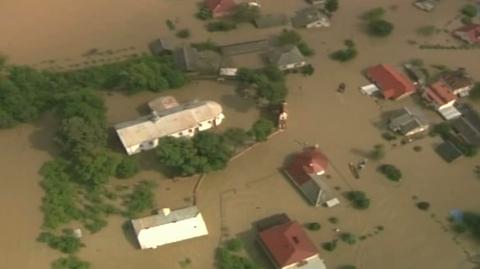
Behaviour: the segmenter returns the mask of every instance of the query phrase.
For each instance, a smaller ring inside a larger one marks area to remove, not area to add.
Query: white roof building
[[[199,209],[195,206],[185,208],[172,211],[168,208],[165,208],[159,211],[157,215],[150,216],[143,218],[132,220],[131,222],[137,237],[141,249],[154,249],[160,246],[185,240],[208,235],[207,228]]]
[[[195,133],[220,125],[224,118],[221,105],[212,101],[194,101],[183,104],[178,104],[174,98],[169,96],[158,98],[148,103],[151,110],[151,115],[141,117],[135,120],[118,124],[114,127],[122,144],[129,155],[152,149],[158,145],[159,138],[168,136],[179,137],[193,137]]]

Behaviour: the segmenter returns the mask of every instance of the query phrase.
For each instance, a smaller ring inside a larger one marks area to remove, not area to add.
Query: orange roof
[[[438,105],[443,105],[457,99],[457,97],[451,92],[451,88],[442,80],[440,80],[432,84],[426,89],[426,93],[429,98]]]
[[[395,99],[414,93],[416,89],[415,85],[408,78],[391,66],[382,64],[371,67],[367,71],[367,77],[375,83],[379,87],[382,92],[383,96],[388,99]]]
[[[315,246],[308,237],[303,228],[297,221],[292,221],[279,225],[273,227],[265,230],[260,233],[260,238],[278,266],[283,267],[301,262],[302,261],[318,254],[318,251]]]

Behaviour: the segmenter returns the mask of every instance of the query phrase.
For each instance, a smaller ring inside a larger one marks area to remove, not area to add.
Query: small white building
[[[177,137],[193,137],[197,132],[207,130],[221,124],[224,118],[221,105],[212,101],[194,101],[183,104],[178,104],[175,98],[168,96],[155,99],[147,104],[151,110],[150,115],[144,116],[134,120],[118,124],[114,127],[120,140],[128,155],[136,154],[142,151],[153,149],[157,146],[160,138],[168,136]]]
[[[185,208],[172,211],[168,208],[165,208],[159,211],[157,215],[150,216],[143,218],[132,220],[131,222],[139,243],[141,249],[154,249],[160,246],[185,240],[208,235],[207,228],[199,209],[195,206]]]

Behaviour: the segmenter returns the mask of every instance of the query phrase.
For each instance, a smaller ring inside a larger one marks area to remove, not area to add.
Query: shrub
[[[51,248],[56,249],[64,253],[69,254],[77,253],[79,249],[84,246],[81,242],[79,238],[75,237],[72,230],[66,228],[61,236],[57,236],[49,232],[43,232],[38,236],[37,241],[48,244]]]
[[[212,22],[208,23],[206,27],[209,32],[224,31],[229,31],[235,29],[236,29],[236,25],[234,22],[228,21],[215,21],[217,22]]]
[[[420,146],[414,146],[413,149],[415,152],[419,152],[422,151],[422,147]]]
[[[317,231],[321,229],[321,225],[317,222],[313,222],[306,224],[306,228],[311,231]]]
[[[394,28],[394,26],[392,23],[382,19],[377,19],[379,20],[373,20],[369,22],[367,26],[368,32],[370,35],[380,37],[385,37],[389,35],[390,35]]]
[[[297,46],[299,50],[304,56],[310,57],[308,56],[313,56],[315,53],[315,51],[311,48],[304,42],[303,41],[299,43],[298,44]]]
[[[351,39],[347,39],[344,41],[344,45],[347,47],[352,48],[350,47],[355,47],[355,44],[353,40]]]
[[[357,242],[357,238],[354,234],[350,233],[342,233],[340,236],[341,240],[346,243],[350,245],[352,245],[356,243]]]
[[[345,49],[338,50],[330,54],[330,58],[337,61],[342,62],[346,62],[351,60],[356,57],[358,53],[356,49],[353,47],[349,47]]]
[[[174,28],[176,28],[174,23],[169,19],[167,19],[166,22],[166,24],[169,30],[172,31],[176,29]]]
[[[471,17],[467,17],[465,16],[461,18],[461,22],[465,25],[469,25],[473,24],[473,21]]]
[[[246,131],[240,128],[231,128],[226,130],[223,134],[223,136],[227,143],[231,145],[234,148],[240,147],[244,146],[249,139],[250,138]]]
[[[397,182],[401,179],[402,175],[401,171],[393,165],[389,164],[384,164],[380,166],[379,167],[379,171],[383,174],[390,180],[396,182]]]
[[[330,223],[335,224],[339,223],[339,219],[335,217],[330,217],[328,220]]]
[[[245,3],[244,3],[237,5],[235,8],[232,16],[233,20],[239,23],[246,22],[252,22],[257,18],[260,16],[260,12],[259,8],[254,6],[250,6]]]
[[[382,136],[385,140],[390,141],[395,140],[397,137],[394,133],[390,132],[385,132],[381,134],[383,135]]]
[[[209,39],[210,40],[204,41],[206,42],[193,43],[192,46],[193,47],[197,49],[199,51],[204,51],[208,50],[213,51],[220,52],[220,48],[219,45]]]
[[[60,258],[54,261],[51,266],[52,269],[89,269],[90,267],[90,263],[81,260],[74,256],[69,256],[66,258]]]
[[[463,6],[461,10],[461,13],[466,16],[470,18],[472,18],[476,16],[477,14],[477,9],[475,5],[471,4],[466,4],[468,5]]]
[[[303,75],[307,76],[311,76],[315,72],[315,68],[310,64],[309,64],[307,65],[306,65],[302,67],[301,67],[300,71]]]
[[[195,14],[198,19],[203,20],[208,20],[213,18],[213,15],[210,9],[209,9],[205,6],[201,5],[199,8],[198,12]]]
[[[424,26],[417,28],[416,32],[420,35],[428,37],[428,36],[432,36],[435,32],[436,31],[436,27],[432,25],[428,25]]]
[[[232,251],[236,252],[242,250],[244,246],[242,241],[240,239],[234,238],[236,239],[232,239],[226,242],[226,248],[230,251]]]
[[[186,38],[190,37],[191,33],[190,35],[190,30],[188,29],[182,29],[178,31],[177,30],[176,36],[180,38]]]
[[[417,208],[421,209],[419,210],[423,210],[425,211],[429,209],[430,207],[430,203],[425,201],[421,201],[423,202],[419,202],[416,204]]]
[[[353,207],[357,209],[365,209],[369,208],[370,204],[370,199],[368,198],[367,197],[365,193],[361,191],[349,191],[346,196],[348,200],[352,203]]]
[[[468,231],[468,229],[466,225],[462,223],[457,223],[453,225],[452,224],[452,229],[455,233],[462,234]]]
[[[361,15],[361,19],[369,21],[377,20],[381,19],[384,15],[385,13],[385,9],[381,7],[377,7],[369,10],[365,12]]]
[[[469,97],[474,100],[480,100],[480,82],[476,82],[474,86],[470,93]]]
[[[290,45],[295,45],[302,41],[302,39],[299,33],[293,30],[288,30],[284,29],[281,34],[277,37],[277,45],[281,46]]]
[[[266,141],[268,137],[274,130],[274,123],[270,120],[263,118],[255,122],[250,131],[253,135],[255,137],[256,141]]]
[[[374,160],[378,160],[382,159],[385,155],[385,151],[384,146],[383,144],[376,144],[373,149],[369,154],[370,158]]]
[[[335,240],[327,242],[326,242],[322,244],[322,248],[326,250],[331,252],[331,251],[335,250],[335,249],[337,245],[337,241]]]
[[[325,9],[329,12],[331,13],[337,11],[339,7],[339,5],[338,0],[327,0],[325,4]]]
[[[116,168],[116,177],[122,179],[129,178],[135,175],[139,170],[138,166],[136,162],[133,158],[129,157],[123,157],[122,159]]]

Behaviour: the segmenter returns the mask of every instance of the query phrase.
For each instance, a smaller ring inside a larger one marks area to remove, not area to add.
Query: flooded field
[[[426,13],[412,7],[409,0],[344,0],[329,29],[300,31],[304,38],[317,52],[310,60],[317,72],[312,77],[288,76],[289,95],[288,106],[290,114],[288,130],[233,161],[225,171],[209,174],[200,191],[199,204],[210,232],[209,236],[148,251],[138,251],[122,231],[123,218],[110,218],[108,227],[96,235],[85,235],[86,248],[80,252],[80,257],[92,262],[92,268],[106,269],[155,268],[181,268],[178,262],[188,257],[192,260],[191,269],[213,269],[214,250],[221,239],[237,235],[252,239],[251,222],[274,213],[286,213],[302,222],[318,221],[323,225],[322,231],[310,234],[317,246],[334,238],[333,226],[327,222],[328,217],[336,216],[342,230],[369,237],[353,246],[342,244],[332,253],[320,251],[329,269],[346,262],[368,269],[414,269],[418,268],[461,269],[474,268],[466,260],[464,249],[475,253],[479,247],[461,236],[457,244],[452,233],[444,230],[448,213],[453,208],[479,210],[477,195],[480,184],[471,170],[480,163],[479,158],[460,160],[448,166],[431,149],[439,140],[429,137],[411,144],[394,147],[383,140],[376,126],[381,111],[414,104],[409,99],[398,103],[384,102],[380,108],[369,98],[360,94],[357,88],[368,83],[360,72],[370,65],[380,63],[398,64],[413,58],[423,59],[426,64],[441,64],[453,67],[465,67],[476,80],[480,80],[480,50],[422,50],[410,43],[460,44],[446,33],[439,33],[429,39],[414,33],[419,26],[432,25],[442,29],[454,26],[458,8],[469,1],[442,0],[434,12]],[[174,33],[167,30],[165,20],[169,18],[177,22],[177,29],[190,28],[193,41],[203,41],[209,38],[223,44],[269,37],[281,29],[256,30],[246,25],[230,33],[207,33],[195,18],[195,0],[157,0],[121,1],[89,0],[74,3],[60,0],[33,1],[29,0],[6,0],[0,3],[0,51],[7,55],[12,63],[29,64],[39,68],[72,68],[90,65],[82,54],[93,48],[115,51],[109,58],[114,59],[145,52],[147,42],[162,36],[173,37]],[[33,124],[22,125],[11,130],[0,130],[0,162],[2,185],[0,189],[0,210],[6,217],[0,226],[6,233],[0,243],[0,259],[4,268],[46,269],[58,253],[34,241],[42,221],[39,209],[42,193],[37,172],[41,165],[56,153],[52,138],[55,128],[53,119],[47,116]],[[352,189],[364,190],[372,199],[372,207],[365,211],[354,211],[343,198],[341,207],[330,209],[310,207],[278,171],[287,155],[300,150],[303,143],[318,143],[331,161],[329,185],[341,188],[337,195]],[[193,82],[183,89],[166,92],[182,102],[193,99],[211,99],[223,104],[227,119],[222,127],[248,127],[258,115],[253,103],[236,96],[232,85],[210,81]],[[155,166],[152,153],[140,155],[144,171],[133,180],[152,179],[160,183],[155,197],[157,207],[181,207],[188,204],[194,180],[174,182],[163,177]],[[362,159],[362,153],[379,143],[385,143],[388,149],[384,162],[396,164],[404,173],[404,181],[393,185],[376,172],[377,162],[370,162],[360,180],[352,179],[346,163]],[[108,117],[110,125],[145,114],[145,104],[157,94],[143,93],[133,96],[102,92],[108,107]],[[358,17],[363,11],[376,6],[387,8],[386,19],[395,23],[394,34],[386,39],[369,38],[362,31],[362,24]],[[353,62],[342,64],[327,59],[329,53],[343,46],[342,41],[347,38],[354,39],[360,52]],[[301,1],[262,0],[264,13],[284,12],[292,15],[295,10],[305,4]],[[422,212],[415,207],[414,196],[431,203],[431,212]],[[347,93],[340,95],[334,91],[341,81],[347,84]],[[377,235],[373,233],[376,226],[384,226],[385,230]],[[268,266],[261,254],[255,252],[254,257]],[[421,152],[413,151],[415,145],[423,146]],[[435,114],[428,115],[437,120]]]

